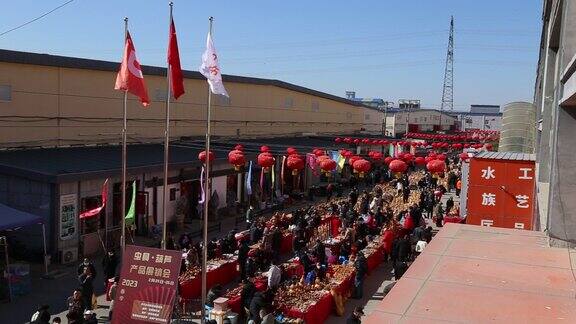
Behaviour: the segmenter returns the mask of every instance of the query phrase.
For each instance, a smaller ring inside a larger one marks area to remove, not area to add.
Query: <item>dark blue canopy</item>
[[[43,223],[43,219],[42,217],[25,212],[0,204],[0,230],[5,230],[14,229],[20,227]]]

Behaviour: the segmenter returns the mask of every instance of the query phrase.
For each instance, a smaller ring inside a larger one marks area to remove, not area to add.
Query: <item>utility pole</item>
[[[453,109],[453,70],[454,56],[453,58],[454,50],[454,20],[452,15],[450,25],[450,31],[447,52],[445,67],[444,79],[442,99],[441,107],[441,111],[447,110],[452,111]]]

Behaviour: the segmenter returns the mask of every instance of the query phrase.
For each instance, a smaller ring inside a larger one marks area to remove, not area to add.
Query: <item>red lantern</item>
[[[358,139],[354,139],[353,142],[353,143],[357,145],[360,144],[361,140],[357,138]]]
[[[433,160],[428,163],[427,166],[428,171],[435,174],[437,173],[441,173],[445,171],[446,166],[444,162],[440,160]]]
[[[237,144],[234,148],[234,150],[243,151],[244,149],[243,145],[239,144]]]
[[[264,170],[264,172],[268,172],[269,168],[274,165],[275,161],[274,157],[268,152],[265,152],[258,155],[257,160],[258,165],[262,167]]]
[[[440,154],[436,156],[436,159],[441,161],[445,161],[446,160],[446,156],[444,154]]]
[[[353,163],[353,167],[355,171],[359,173],[360,178],[363,178],[365,174],[366,173],[370,171],[371,167],[371,165],[369,161],[360,158]]]
[[[349,159],[349,163],[352,167],[356,161],[362,159],[359,157],[354,155],[350,157]]]
[[[464,152],[459,154],[459,158],[463,161],[465,161],[469,160],[469,157],[467,153]]]
[[[393,160],[389,165],[389,167],[390,171],[391,171],[398,175],[405,172],[407,170],[408,166],[404,161],[400,160]]]
[[[313,152],[317,157],[320,156],[325,155],[325,151],[320,149],[314,149]]]
[[[493,145],[491,143],[487,143],[486,145],[485,143],[485,148],[489,151],[491,151],[493,149]]]
[[[325,172],[327,174],[325,175],[330,175],[332,171],[336,169],[336,162],[328,158],[329,159],[323,159],[319,162],[321,170]]]
[[[231,151],[230,151],[228,155],[228,156],[232,155],[237,154],[243,155],[244,153],[244,152],[240,150],[235,149]]]
[[[414,161],[416,165],[420,165],[421,166],[426,164],[427,163],[424,157],[416,157]]]
[[[335,138],[334,142],[335,140],[335,143],[341,143],[342,141],[343,140],[339,137]]]
[[[201,151],[198,156],[198,159],[202,161],[202,163],[205,163],[206,161],[206,151]],[[209,160],[210,162],[214,161],[215,157],[213,152],[211,150],[208,155],[209,156]]]
[[[265,146],[261,146],[260,150],[262,153],[269,152],[270,150],[270,148],[268,146],[264,145]]]
[[[404,154],[403,159],[406,162],[411,162],[414,158],[415,157],[411,154],[409,153],[405,153],[407,154]]]
[[[371,153],[373,154],[369,157],[371,157],[373,161],[378,162],[382,160],[383,158],[383,154],[379,152],[375,152],[377,151]]]
[[[287,159],[286,165],[288,169],[292,170],[292,175],[297,175],[300,170],[304,169],[305,165],[304,159],[301,156],[297,155],[290,155]]]
[[[388,165],[394,160],[393,158],[388,156],[388,157],[385,158],[384,161],[385,164]]]
[[[297,150],[293,147],[288,147],[286,150],[287,154],[289,155],[298,154]]]
[[[233,165],[235,170],[239,171],[241,167],[246,163],[244,154],[238,153],[232,153],[235,152],[241,152],[236,150],[235,150],[231,151],[228,157],[228,159],[229,163]]]

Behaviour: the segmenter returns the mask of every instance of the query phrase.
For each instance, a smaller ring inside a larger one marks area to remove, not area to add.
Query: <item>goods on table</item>
[[[224,264],[236,261],[236,257],[230,254],[224,254],[223,257],[214,259],[208,260],[207,265],[207,271],[209,272],[215,269],[220,267]],[[182,283],[196,278],[200,275],[201,271],[201,266],[191,266],[183,273],[179,277],[179,282]]]
[[[331,275],[330,282],[330,286],[333,288],[339,285],[347,279],[353,274],[355,270],[353,265],[349,264],[351,265],[335,265],[331,266],[333,270],[333,274]]]
[[[195,279],[200,273],[201,272],[201,268],[197,266],[194,266],[190,267],[183,273],[179,276],[179,282],[182,283],[191,280]]]
[[[295,284],[281,286],[275,296],[274,301],[275,304],[280,305],[287,309],[296,309],[304,313],[309,307],[313,305],[322,297],[326,294],[326,289],[327,283],[323,282],[319,282],[313,285],[307,285],[300,283],[293,283]]]

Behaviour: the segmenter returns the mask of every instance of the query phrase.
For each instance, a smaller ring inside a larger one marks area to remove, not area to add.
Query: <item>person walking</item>
[[[367,266],[367,262],[363,252],[359,251],[357,255],[354,265],[356,273],[354,283],[354,293],[353,298],[358,299],[362,299],[363,295],[363,286],[364,278],[368,270]]]
[[[37,323],[40,324],[49,324],[50,318],[51,317],[49,311],[48,312],[49,306],[47,305],[40,305],[37,310],[32,316],[30,322],[33,324]]]
[[[110,288],[108,292],[108,297],[110,300],[109,313],[109,317],[108,315],[110,322],[112,319],[116,295],[117,288],[119,280],[119,278],[117,275],[114,279],[114,282]]]
[[[84,308],[88,310],[92,310],[93,282],[93,276],[91,271],[89,267],[86,267],[83,274],[80,275],[78,279],[80,284]]]
[[[116,274],[116,270],[119,263],[118,257],[117,257],[113,250],[107,252],[102,261],[103,270],[104,274],[104,281],[105,287],[107,286],[108,282],[108,280],[114,278]]]
[[[461,187],[462,187],[462,183],[460,178],[459,177],[456,183],[456,196],[459,197],[460,197]]]
[[[241,239],[241,243],[239,248],[238,257],[239,270],[240,274],[242,280],[246,279],[246,264],[248,256],[248,254],[250,250],[247,239]]]
[[[353,312],[348,319],[347,318],[346,324],[360,324],[361,322],[361,317],[364,316],[363,306],[357,306],[354,310]]]
[[[71,297],[67,298],[68,311],[66,315],[69,323],[82,323],[83,317],[83,313],[85,309],[82,293],[80,289],[76,289]]]

